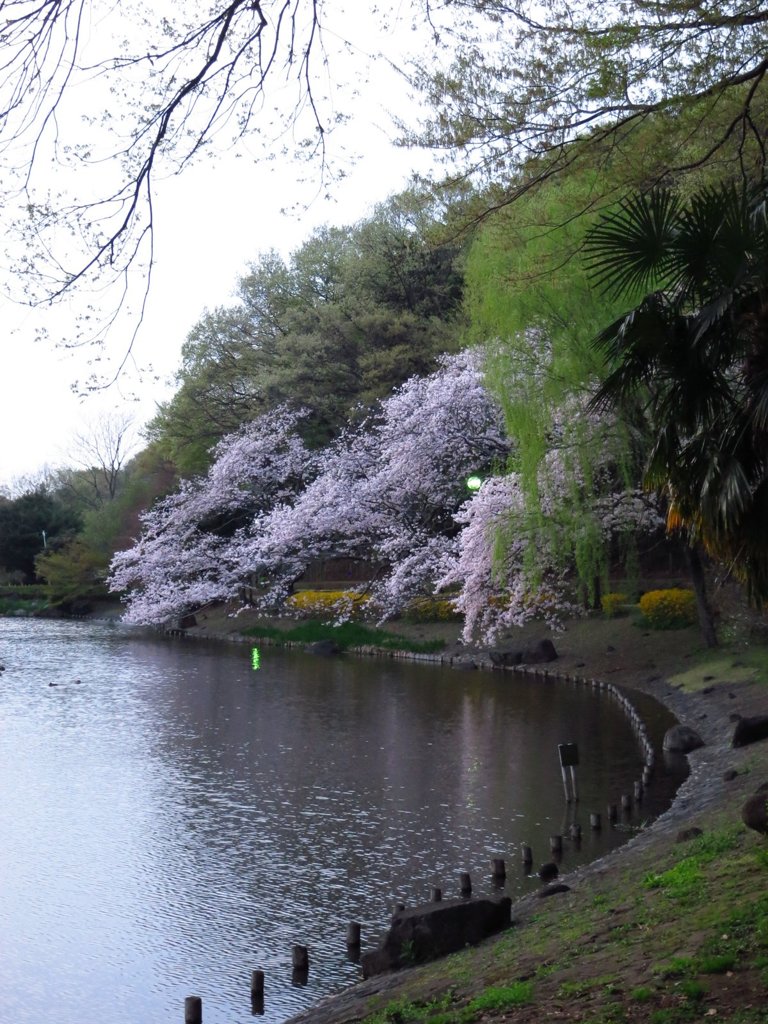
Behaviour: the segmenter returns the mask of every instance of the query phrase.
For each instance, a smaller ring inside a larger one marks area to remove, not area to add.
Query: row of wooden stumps
[[[309,956],[308,947],[296,944],[292,948],[292,979],[294,984],[306,984],[309,972]],[[252,970],[250,986],[251,1004],[252,1013],[261,1014],[264,1010],[265,973],[262,969]],[[203,1018],[202,997],[195,995],[185,997],[184,1010],[184,1024],[202,1024]],[[353,956],[359,955],[361,936],[361,926],[359,922],[350,922],[347,927],[346,940],[348,952]]]
[[[295,944],[292,948],[292,978],[294,983],[301,984],[306,983],[309,971],[309,956],[308,947]],[[253,970],[251,976],[251,995],[252,1011],[257,1014],[263,1012],[265,975],[263,970]],[[202,997],[195,995],[186,997],[184,1005],[184,1024],[202,1024],[203,1018]],[[346,933],[346,944],[349,955],[353,957],[359,956],[361,941],[361,924],[356,921],[348,922]],[[459,890],[462,897],[469,897],[472,893],[472,882],[469,872],[461,872],[459,876]],[[494,858],[491,863],[492,877],[497,880],[504,878],[506,874],[505,861],[500,858]],[[443,889],[433,886],[430,891],[430,902],[437,902],[443,899]],[[395,913],[405,910],[405,903],[395,903],[392,908]]]
[[[652,776],[655,762],[654,752],[643,721],[627,697],[616,687],[598,680],[536,670],[532,672],[516,668],[512,672],[522,672],[546,679],[557,679],[606,691],[623,707],[637,735],[644,757],[642,779],[633,783],[633,794],[622,794],[620,800],[621,810],[628,815],[642,800],[644,791]],[[578,752],[574,744],[560,744],[560,757],[566,801],[578,800],[575,769],[578,764]],[[308,948],[295,944],[292,948],[293,981],[298,984],[306,983],[309,970]],[[254,970],[251,977],[251,1000],[253,1013],[262,1013],[264,997],[264,971]],[[186,997],[184,1007],[184,1024],[203,1024],[202,998],[194,995]],[[360,922],[350,922],[347,927],[346,938],[348,950],[352,956],[359,955],[361,936]],[[506,877],[506,861],[502,858],[493,858],[491,862],[492,879],[501,884]],[[467,871],[459,874],[459,890],[464,898],[472,895],[471,877]],[[550,854],[557,858],[563,850],[563,835],[552,835],[549,840]],[[534,861],[531,846],[523,844],[521,850],[523,867],[529,872]],[[569,828],[569,839],[579,842],[582,836],[582,825],[573,822]],[[619,804],[608,804],[607,821],[612,824],[619,820]],[[598,831],[602,828],[602,815],[592,811],[589,816],[591,830]],[[439,902],[443,897],[442,888],[434,886],[430,892],[430,902]],[[396,903],[393,908],[396,913],[405,909],[405,903]]]

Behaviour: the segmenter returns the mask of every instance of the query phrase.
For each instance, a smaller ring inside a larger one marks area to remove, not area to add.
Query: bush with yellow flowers
[[[601,606],[603,614],[607,617],[613,617],[620,614],[625,611],[625,607],[629,600],[626,594],[619,592],[610,592],[601,596]]]
[[[640,609],[646,624],[650,627],[656,629],[672,629],[685,627],[696,624],[697,615],[694,591],[688,589],[678,588],[649,591],[640,598]]]
[[[460,620],[461,616],[457,611],[453,600],[449,598],[424,597],[411,599],[403,613],[403,617],[406,621],[415,622],[448,622]]]
[[[300,617],[328,619],[335,618],[341,615],[346,619],[358,619],[363,617],[370,599],[366,594],[350,590],[301,590],[289,596],[286,601],[286,607],[289,612]]]

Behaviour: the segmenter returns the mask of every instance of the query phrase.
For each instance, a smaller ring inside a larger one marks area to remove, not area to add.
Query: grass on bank
[[[643,852],[644,862],[634,868],[616,865],[610,872],[576,887],[571,893],[544,901],[531,918],[493,942],[457,954],[412,973],[392,995],[373,996],[361,1018],[368,1024],[469,1024],[496,1019],[531,1024],[546,1020],[586,1024],[674,1024],[711,1019],[722,1024],[766,1024],[768,1000],[768,843],[735,822],[736,812],[718,817],[698,840]]]
[[[417,653],[432,653],[442,650],[445,646],[444,640],[440,639],[417,641],[404,636],[357,622],[346,622],[338,626],[310,619],[300,622],[295,626],[283,629],[272,626],[260,624],[243,630],[244,635],[258,639],[268,639],[281,642],[291,642],[308,644],[329,639],[337,644],[340,649],[345,650],[356,647],[373,646],[391,650],[402,650]]]

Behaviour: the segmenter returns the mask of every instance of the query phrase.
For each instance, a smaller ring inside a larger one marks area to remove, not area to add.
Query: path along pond
[[[359,967],[346,953],[346,924],[361,921],[365,949],[386,926],[392,902],[425,903],[433,885],[457,896],[459,872],[470,871],[476,895],[500,891],[490,877],[491,858],[507,858],[506,890],[514,899],[540,884],[521,867],[520,844],[532,846],[535,867],[549,858],[549,838],[583,822],[581,844],[565,839],[560,872],[602,856],[667,807],[686,771],[685,763],[657,761],[657,771],[640,807],[613,828],[589,829],[589,811],[603,811],[639,778],[644,758],[623,709],[608,694],[561,683],[351,656],[334,660],[264,648],[256,671],[250,647],[143,636],[118,625],[0,618],[0,828],[0,1018],[15,1024],[34,1024],[53,1019],[74,1024],[182,1024],[185,995],[202,995],[205,1024],[242,1024],[251,1020],[250,975],[255,967],[266,971],[263,1019],[277,1023],[360,978]],[[557,747],[565,741],[579,744],[579,804],[565,803]],[[636,703],[658,752],[670,718],[662,707],[638,695]],[[297,943],[309,946],[310,970],[305,985],[291,977],[291,948]]]

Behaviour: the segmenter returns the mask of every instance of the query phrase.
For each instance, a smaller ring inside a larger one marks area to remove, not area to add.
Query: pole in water
[[[309,966],[308,947],[301,945],[294,945],[292,948],[292,967],[295,972],[308,972]]]
[[[596,812],[590,813],[590,827],[594,830],[600,830],[602,826],[600,813]]]
[[[575,767],[579,764],[579,756],[577,743],[560,743],[558,748],[565,798],[567,803],[578,799],[576,785]],[[572,788],[572,794],[569,790],[567,769],[570,769],[570,777]]]
[[[549,841],[550,849],[552,853],[562,853],[562,835],[551,835]]]
[[[533,863],[533,859],[532,848],[528,845],[524,844],[521,849],[522,856],[522,860],[525,865],[529,865]]]
[[[354,921],[348,923],[346,933],[346,941],[347,947],[359,947],[361,942],[361,923]]]
[[[506,878],[506,868],[504,858],[493,858],[491,864],[493,878],[498,880]]]
[[[185,998],[184,1009],[184,1024],[202,1024],[202,999],[198,996],[189,996]]]
[[[265,976],[263,970],[253,970],[251,976],[251,997],[263,997],[264,993],[264,980]]]
[[[442,900],[442,889],[436,886],[431,888],[430,895],[430,902],[438,902]]]
[[[460,891],[463,896],[469,896],[472,892],[471,875],[467,872],[461,872],[459,878],[459,883]]]

